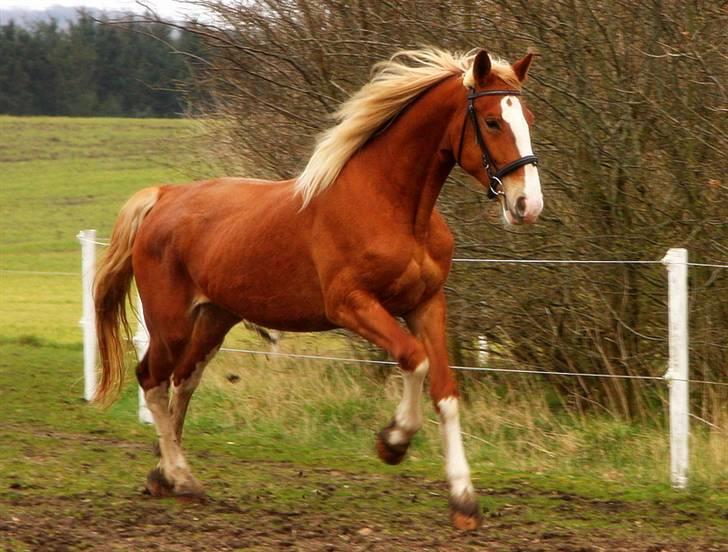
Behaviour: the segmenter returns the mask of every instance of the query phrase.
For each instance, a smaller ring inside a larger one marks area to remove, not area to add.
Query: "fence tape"
[[[542,375],[574,376],[601,378],[626,379],[661,381],[686,381],[693,383],[724,386],[728,386],[728,382],[717,382],[705,380],[687,380],[665,376],[652,376],[617,374],[582,373],[554,371],[477,367],[453,365],[449,367],[454,370],[488,372],[511,373]],[[270,356],[325,361],[334,361],[353,364],[365,364],[394,366],[398,364],[393,361],[362,359],[323,355],[291,353],[222,347],[220,351],[224,352],[239,353],[262,356]]]
[[[453,258],[453,263],[489,263],[520,264],[599,264],[606,265],[627,264],[640,265],[663,264],[663,260],[622,260],[618,259],[610,260],[580,260],[558,259],[509,259],[487,258]],[[722,268],[728,268],[728,264],[697,263],[688,261],[687,266]],[[80,242],[93,243],[100,246],[108,247],[110,243],[106,241],[94,240],[90,240],[80,235],[77,236]]]
[[[515,264],[662,264],[662,261],[656,260],[580,260],[558,259],[504,259],[482,258],[453,258],[453,262],[472,263],[492,263]]]

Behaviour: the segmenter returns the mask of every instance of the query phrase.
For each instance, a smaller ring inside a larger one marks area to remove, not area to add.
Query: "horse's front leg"
[[[483,519],[470,477],[470,471],[463,446],[458,412],[459,404],[457,386],[451,369],[449,365],[446,341],[446,303],[442,291],[407,317],[407,322],[412,331],[424,345],[430,362],[430,393],[439,416],[446,460],[446,472],[450,488],[450,505],[452,522],[458,529],[471,530],[476,529]]]
[[[398,405],[393,418],[387,426],[381,430],[377,436],[376,446],[379,457],[386,463],[394,465],[399,464],[405,456],[412,438],[422,428],[423,420],[421,402],[422,389],[424,380],[429,368],[429,361],[425,360],[413,371],[402,371],[403,382],[403,390],[402,397]]]
[[[329,310],[332,321],[355,332],[389,352],[398,362],[402,370],[404,382],[404,393],[393,420],[377,435],[376,446],[378,454],[383,461],[389,464],[398,464],[403,460],[413,436],[420,428],[422,424],[420,400],[423,381],[428,371],[429,364],[423,345],[409,332],[401,327],[392,315],[373,297],[363,292],[354,292],[347,295],[344,301],[332,301]]]

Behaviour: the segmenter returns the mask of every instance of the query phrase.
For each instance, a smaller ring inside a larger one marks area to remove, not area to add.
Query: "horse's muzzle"
[[[531,224],[537,221],[543,207],[543,197],[530,197],[523,195],[517,198],[513,203],[509,202],[507,196],[503,196],[503,200],[502,204],[504,217],[508,224]]]

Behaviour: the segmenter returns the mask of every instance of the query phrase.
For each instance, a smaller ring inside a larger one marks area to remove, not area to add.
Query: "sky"
[[[117,11],[128,11],[143,12],[144,8],[133,0],[0,0],[0,9],[19,8],[33,10],[43,10],[52,6],[81,7],[86,7]],[[144,0],[144,4],[154,8],[159,14],[168,18],[184,14],[191,15],[200,14],[199,9],[174,0]]]

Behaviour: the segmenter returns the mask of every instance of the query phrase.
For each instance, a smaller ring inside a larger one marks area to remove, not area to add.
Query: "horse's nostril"
[[[525,196],[520,196],[516,201],[516,210],[518,215],[522,217],[525,215],[527,207],[527,202]]]

